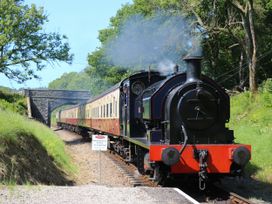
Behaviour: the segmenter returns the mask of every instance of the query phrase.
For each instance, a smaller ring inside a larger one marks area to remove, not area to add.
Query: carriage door
[[[129,132],[128,130],[129,126],[128,121],[129,123],[129,89],[128,84],[124,84],[123,89],[123,91],[121,95],[122,107],[122,135],[124,136],[128,136]]]

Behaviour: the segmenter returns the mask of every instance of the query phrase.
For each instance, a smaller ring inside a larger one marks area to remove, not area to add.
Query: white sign
[[[107,147],[108,137],[107,135],[92,135],[92,150],[97,151],[107,151]]]

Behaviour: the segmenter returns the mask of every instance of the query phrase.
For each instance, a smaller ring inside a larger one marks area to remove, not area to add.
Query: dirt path
[[[99,152],[91,150],[91,143],[86,141],[82,140],[82,137],[76,134],[63,130],[55,130],[56,134],[65,142],[67,152],[71,155],[73,162],[78,168],[78,170],[73,179],[77,185],[95,184],[99,184],[109,186],[130,186],[130,185],[126,177],[120,173],[113,162],[102,153],[101,154],[101,184],[100,182],[99,159]]]

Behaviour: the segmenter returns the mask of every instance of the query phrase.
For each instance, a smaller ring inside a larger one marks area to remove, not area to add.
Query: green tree
[[[83,71],[78,73],[76,72],[64,73],[60,78],[56,79],[49,83],[48,88],[51,89],[75,90],[88,90],[90,91],[92,95],[97,95],[104,91],[106,89],[112,84],[108,83],[99,76],[94,73],[90,75],[85,72],[85,70]]]
[[[68,53],[70,49],[66,39],[68,38],[57,33],[46,33],[42,30],[42,26],[48,21],[47,17],[44,13],[43,8],[38,8],[33,4],[30,6],[23,4],[23,0],[1,0],[0,3],[0,72],[10,78],[20,83],[33,78],[38,78],[38,76],[34,73],[44,68],[46,63],[53,63],[57,61],[64,61],[68,63],[72,63],[72,55]]]
[[[104,46],[111,40],[117,36],[120,30],[122,23],[132,15],[141,14],[145,16],[149,16],[159,8],[159,2],[151,0],[147,1],[139,0],[135,0],[133,4],[127,4],[117,11],[116,15],[110,19],[110,24],[108,28],[100,30],[98,38],[101,42],[101,46],[96,50],[88,55],[88,62],[89,66],[87,67],[86,71],[92,79],[98,82],[94,84],[104,88],[108,87],[118,82],[132,73],[132,70],[128,70],[127,68],[115,66],[109,61],[111,61],[105,54]],[[139,62],[139,68],[141,65]]]
[[[64,73],[61,77],[56,79],[49,83],[48,88],[51,89],[59,89],[68,90],[70,87],[70,85],[73,80],[73,79],[77,78],[77,74],[79,73],[75,72],[71,72],[69,73]],[[77,88],[79,89],[78,86]]]
[[[238,11],[239,16],[238,20],[234,23],[238,23],[237,21],[240,21],[243,28],[244,34],[243,38],[245,39],[240,41],[239,45],[240,44],[243,48],[243,49],[246,54],[246,58],[248,63],[249,75],[249,85],[250,89],[252,92],[256,92],[257,90],[256,76],[257,54],[257,44],[255,27],[254,22],[254,11],[253,0],[247,0],[242,3],[241,3],[237,0],[230,0],[230,4]]]
[[[203,72],[214,79],[222,85],[230,89],[236,86],[243,87],[249,86],[252,91],[256,91],[259,84],[268,77],[272,75],[272,63],[271,58],[272,54],[271,50],[272,44],[272,0],[245,0],[241,1],[235,0],[214,0],[210,1],[188,0],[134,0],[132,4],[124,5],[110,21],[109,27],[99,32],[99,39],[101,42],[101,47],[89,54],[88,58],[89,66],[86,71],[90,76],[95,78],[99,76],[99,80],[107,81],[108,83],[112,83],[116,82],[129,74],[121,67],[113,66],[104,54],[105,45],[110,41],[118,36],[122,25],[125,20],[132,15],[139,14],[149,18],[159,10],[171,14],[180,14],[184,15],[198,25],[203,36],[203,53],[204,57],[203,64]],[[141,66],[141,62],[139,62],[139,67]]]
[[[93,93],[100,93],[108,87],[117,83],[121,80],[126,77],[130,74],[130,70],[120,67],[115,66],[110,63],[108,58],[106,58],[105,53],[104,47],[106,43],[112,39],[117,35],[119,30],[119,26],[131,15],[137,13],[137,11],[133,5],[126,4],[122,8],[118,10],[115,16],[110,19],[110,25],[108,28],[100,30],[98,38],[101,42],[102,46],[88,55],[88,62],[89,66],[87,67],[86,72],[90,77],[94,81],[96,81],[93,88]]]
[[[243,87],[248,82],[251,91],[256,92],[257,88],[258,75],[261,69],[267,71],[265,67],[269,67],[262,62],[258,62],[258,60],[267,50],[267,43],[270,44],[271,34],[271,21],[266,20],[271,14],[270,1],[255,0],[257,1],[247,0],[242,1],[234,0],[217,0],[209,1],[183,0],[180,7],[183,13],[185,13],[195,19],[196,21],[202,28],[204,39],[203,44],[205,52],[204,51],[206,65],[205,67],[208,74],[216,79],[221,76],[219,81],[223,81],[225,85],[229,84],[229,89],[239,82],[239,86]],[[238,76],[240,77],[237,83],[237,76]]]
[[[95,51],[91,54],[88,57],[88,62],[89,66],[86,70],[86,71],[92,79],[97,80],[103,80],[99,84],[100,87],[101,83],[108,84],[105,86],[105,88],[109,86],[117,83],[124,78],[128,76],[130,72],[126,69],[121,67],[117,67],[110,64],[108,60],[104,54],[104,50],[103,48],[99,48],[99,49]]]

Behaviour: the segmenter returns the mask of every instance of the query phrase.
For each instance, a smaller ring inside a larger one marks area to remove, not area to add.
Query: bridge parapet
[[[91,95],[89,91],[81,91],[65,90],[61,90],[39,89],[26,89],[25,88],[24,93],[27,98],[28,108],[28,116],[37,120],[49,126],[51,125],[51,119],[50,121],[51,112],[57,108],[63,105],[67,105],[69,104],[73,105],[84,102],[90,99]]]

